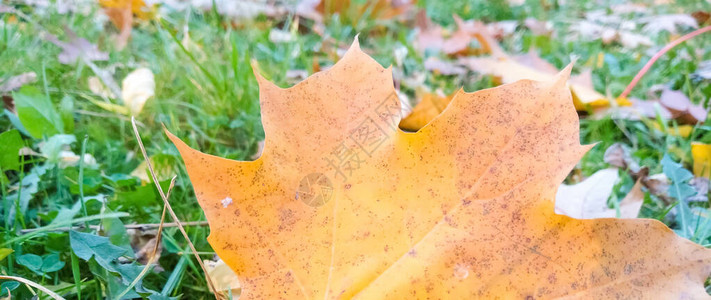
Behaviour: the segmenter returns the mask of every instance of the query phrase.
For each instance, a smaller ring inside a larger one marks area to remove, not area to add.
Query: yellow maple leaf
[[[392,84],[392,73],[360,50],[357,40],[344,57],[329,70],[315,74],[293,87],[282,89],[257,74],[266,141],[261,157],[254,161],[235,161],[201,153],[168,133],[183,157],[199,202],[212,228],[208,241],[239,278],[244,299],[322,299],[345,298],[371,299],[482,298],[547,298],[563,296],[582,298],[669,298],[706,296],[703,283],[711,269],[711,251],[677,236],[659,221],[640,219],[605,219],[579,220],[553,213],[556,189],[589,147],[579,145],[578,119],[566,83],[570,67],[548,82],[524,80],[472,93],[458,92],[445,111],[416,133],[406,133],[398,129],[400,105]]]

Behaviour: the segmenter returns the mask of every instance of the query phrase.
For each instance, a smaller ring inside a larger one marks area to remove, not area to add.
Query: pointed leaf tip
[[[571,62],[563,69],[556,75],[556,81],[558,81],[562,79],[564,81],[568,81],[571,75],[572,69],[575,63],[575,59]]]
[[[261,74],[258,62],[253,59],[249,62],[252,68],[253,74],[255,77],[260,88],[267,88],[265,87],[273,88],[282,89],[268,79],[267,79],[262,75]]]
[[[360,32],[354,37],[354,39],[352,43],[351,48],[354,48],[360,50],[359,39]]]

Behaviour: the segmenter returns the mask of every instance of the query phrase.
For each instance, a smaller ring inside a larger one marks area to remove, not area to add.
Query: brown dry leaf
[[[422,11],[416,15],[416,21],[418,29],[418,34],[415,43],[415,47],[423,54],[428,48],[437,51],[441,51],[447,55],[454,56],[479,55],[483,53],[490,53],[494,55],[504,54],[494,36],[497,34],[503,35],[510,29],[511,25],[501,24],[491,24],[487,25],[481,22],[472,20],[466,21],[455,15],[453,17],[458,28],[452,33],[447,35],[445,30],[427,18],[425,13]],[[482,48],[472,48],[471,45],[474,40],[477,40]]]
[[[414,132],[423,127],[440,114],[447,106],[456,93],[451,94],[447,96],[438,91],[434,93],[427,92],[423,92],[418,95],[419,101],[408,115],[400,121],[399,126],[403,130]]]
[[[134,15],[140,19],[146,20],[151,18],[151,12],[148,8],[143,0],[99,0],[99,4],[104,8],[104,11],[111,21],[119,31],[119,34],[116,39],[116,45],[119,50],[125,48],[131,33],[134,19]]]
[[[658,220],[614,219],[577,220],[554,213],[554,191],[590,146],[579,145],[578,119],[566,82],[570,68],[552,81],[540,82],[526,80],[472,93],[457,92],[445,112],[414,134],[398,130],[400,104],[392,85],[392,73],[360,50],[357,41],[336,65],[290,88],[282,89],[257,74],[263,123],[266,137],[264,152],[257,161],[234,161],[201,153],[169,134],[183,157],[198,200],[211,226],[210,244],[239,277],[244,299],[305,298],[323,299],[344,298],[375,299],[430,298],[550,298],[567,295],[578,298],[651,298],[706,297],[703,283],[711,270],[711,251],[679,237]],[[227,206],[221,200],[232,199]]]
[[[695,105],[690,100],[683,92],[666,89],[662,93],[660,99],[660,103],[672,113],[672,117],[677,119],[683,123],[692,124],[702,123],[706,120],[708,113],[702,105]]]
[[[691,15],[695,20],[697,24],[705,24],[710,18],[711,20],[711,11],[696,11],[691,14]]]
[[[489,29],[483,22],[471,20],[465,21],[456,15],[453,16],[459,31],[465,32],[478,41],[481,47],[481,52],[490,54],[496,57],[501,57],[505,56],[505,53],[498,43]]]
[[[617,168],[607,168],[599,171],[581,182],[574,185],[561,185],[556,195],[556,201],[555,208],[556,212],[577,219],[612,218],[617,216],[617,210],[613,208],[608,208],[607,202],[619,177]],[[644,194],[641,189],[642,184],[639,180],[624,199],[619,204],[619,214],[620,218],[636,218],[643,204]]]
[[[417,37],[414,44],[415,48],[421,53],[425,53],[426,49],[433,49],[437,51],[442,49],[444,42],[443,32],[444,32],[443,28],[429,19],[426,13],[426,10],[421,10],[416,14],[415,19],[417,33]]]
[[[154,229],[149,230],[139,229],[128,229],[127,232],[131,239],[131,246],[135,253],[136,261],[145,266],[148,262],[153,261],[156,266],[154,270],[158,272],[163,270],[158,264],[163,248],[161,241],[157,240],[157,235],[158,231]],[[155,259],[152,260],[153,251],[156,247],[156,242],[160,243],[155,254]]]

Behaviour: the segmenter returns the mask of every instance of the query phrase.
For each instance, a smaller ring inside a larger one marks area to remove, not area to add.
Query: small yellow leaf
[[[665,130],[656,122],[653,122],[653,127],[657,130],[664,132],[672,136],[680,137],[684,138],[688,138],[693,130],[694,127],[690,125],[679,125],[675,127],[669,126],[667,131],[663,131]]]
[[[14,252],[14,250],[9,248],[0,248],[0,261],[4,260],[8,255]]]
[[[698,177],[702,177],[711,178],[711,145],[697,142],[693,142],[691,146],[691,151],[694,163],[693,168],[694,175]]]

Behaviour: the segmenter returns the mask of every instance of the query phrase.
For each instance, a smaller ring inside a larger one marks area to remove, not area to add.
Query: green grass
[[[271,18],[263,16],[241,22],[236,27],[213,11],[163,14],[158,18],[137,22],[126,49],[116,50],[110,36],[118,32],[111,24],[97,21],[96,16],[103,13],[94,5],[89,14],[59,14],[55,9],[41,10],[12,2],[13,7],[23,12],[27,19],[11,13],[0,14],[0,82],[12,76],[31,71],[37,73],[38,81],[32,84],[39,92],[35,97],[48,97],[63,120],[61,131],[77,138],[70,149],[79,154],[86,136],[86,152],[96,157],[97,166],[61,168],[44,157],[23,156],[19,170],[2,170],[1,187],[4,206],[0,231],[1,246],[15,251],[0,261],[0,272],[27,278],[47,286],[68,298],[97,299],[122,292],[119,278],[94,261],[86,261],[72,255],[69,233],[43,230],[21,235],[20,229],[52,228],[52,223],[85,198],[87,219],[80,209],[66,219],[115,229],[104,232],[117,247],[126,247],[127,234],[122,224],[159,222],[162,203],[153,185],[129,175],[143,161],[127,117],[104,110],[93,102],[109,101],[89,91],[87,80],[96,74],[84,62],[64,66],[57,60],[60,48],[42,38],[41,31],[66,39],[64,25],[110,54],[109,62],[95,62],[101,68],[114,70],[117,82],[136,67],[149,67],[155,75],[156,93],[137,118],[144,142],[157,167],[178,175],[177,183],[170,200],[181,221],[204,220],[177,152],[163,133],[161,124],[195,148],[222,157],[244,160],[253,155],[264,136],[260,121],[258,91],[251,64],[256,61],[264,77],[283,87],[291,85],[285,71],[302,69],[312,74],[314,58],[323,67],[333,64],[337,47],[313,32],[313,21],[300,19],[297,29],[294,16]],[[651,55],[646,49],[628,50],[616,44],[604,45],[599,41],[563,39],[568,27],[585,12],[599,7],[592,2],[574,2],[567,6],[545,1],[528,1],[522,8],[487,2],[423,1],[419,3],[435,21],[451,26],[453,13],[459,13],[466,19],[479,18],[488,22],[531,17],[554,21],[556,32],[552,37],[536,36],[523,27],[501,44],[509,53],[523,53],[534,48],[546,59],[559,67],[567,65],[574,54],[578,59],[574,72],[594,66],[594,82],[597,90],[613,96],[618,95]],[[425,85],[451,92],[462,86],[469,91],[493,86],[491,78],[468,74],[464,76],[445,76],[430,74],[423,67],[424,58],[413,49],[414,32],[411,24],[373,19],[367,15],[354,24],[348,16],[334,16],[327,20],[325,33],[347,46],[359,32],[362,47],[383,65],[392,65],[406,76],[425,74]],[[662,172],[661,160],[666,152],[690,169],[690,142],[697,141],[711,143],[711,123],[697,125],[689,138],[674,137],[652,128],[653,120],[646,122],[584,117],[581,121],[581,140],[585,143],[599,143],[580,162],[578,171],[587,176],[607,166],[602,159],[605,149],[618,141],[630,147],[634,157],[654,174]],[[685,43],[662,58],[633,91],[632,96],[643,98],[654,84],[668,84],[689,94],[694,102],[708,104],[711,86],[708,81],[695,80],[691,75],[701,60],[711,60],[711,40],[706,36]],[[190,254],[185,240],[175,228],[167,228],[164,235],[164,251],[159,263],[166,271],[149,273],[143,281],[142,286],[164,296],[190,295],[190,299],[210,298],[202,271]],[[56,253],[65,264],[60,270],[43,274],[17,262],[25,254],[44,256]],[[659,219],[675,227],[678,221],[668,213],[672,207],[653,196],[648,196],[641,216]],[[32,191],[27,210],[9,219],[8,208],[16,205],[12,197],[19,182],[35,177],[35,192],[31,183],[20,188]],[[206,240],[209,230],[205,227],[187,227],[188,233],[205,260],[211,258],[211,249]],[[657,13],[710,9],[708,3],[691,2],[652,8]],[[295,41],[275,44],[268,39],[272,27],[297,33]],[[33,137],[23,134],[21,143],[37,151],[51,136]],[[5,282],[2,287],[16,287],[12,293],[18,299],[32,297],[26,287]],[[0,133],[18,128],[7,113],[0,117]],[[623,197],[633,183],[629,177],[625,177],[614,193]],[[396,65],[393,53],[397,48],[407,48],[408,54],[401,65]],[[656,45],[663,47],[671,38],[664,34],[654,38]],[[711,235],[693,235],[694,242],[709,244]],[[122,217],[98,217],[103,212],[125,213]],[[402,86],[402,90],[413,98],[415,87]],[[706,211],[708,203],[696,204]],[[160,184],[167,188],[169,177]]]

